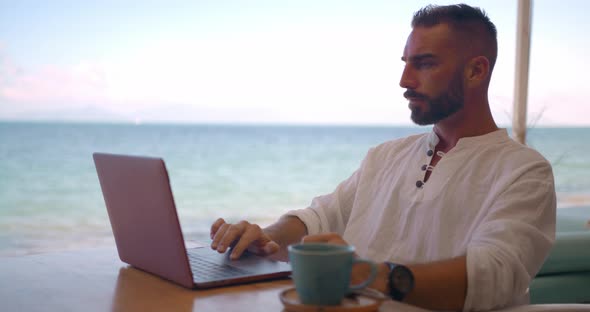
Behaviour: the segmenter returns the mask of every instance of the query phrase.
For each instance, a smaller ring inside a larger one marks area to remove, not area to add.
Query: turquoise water
[[[52,123],[0,123],[0,255],[15,255],[52,250],[112,243],[112,236],[91,154],[97,151],[162,157],[166,161],[183,229],[188,237],[206,241],[210,223],[220,216],[233,220],[247,219],[266,224],[288,210],[305,207],[314,196],[332,191],[338,182],[346,178],[358,167],[368,148],[383,141],[429,130],[415,127],[255,126],[208,125],[143,125]],[[536,148],[553,164],[558,192],[562,201],[574,194],[583,198],[590,193],[590,149],[583,139],[590,136],[590,128],[534,128],[529,134],[529,144]]]

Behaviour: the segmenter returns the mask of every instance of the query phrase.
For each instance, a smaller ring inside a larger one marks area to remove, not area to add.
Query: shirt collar
[[[459,139],[459,140],[454,148],[461,147],[473,147],[483,145],[498,143],[506,141],[509,137],[506,128],[501,128],[497,130],[483,135],[470,137],[466,137]],[[434,150],[440,139],[433,130],[428,134],[426,142],[425,151],[428,152],[428,150]]]

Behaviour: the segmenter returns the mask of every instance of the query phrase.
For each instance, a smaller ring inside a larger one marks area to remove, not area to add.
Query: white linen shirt
[[[468,286],[464,307],[465,311],[494,309],[528,301],[528,286],[542,265],[555,239],[556,197],[551,166],[539,153],[512,140],[504,128],[482,136],[463,138],[439,160],[426,183],[418,188],[416,182],[424,179],[423,165],[430,164],[429,150],[434,150],[439,139],[433,131],[427,134],[416,135],[384,143],[369,150],[359,169],[348,179],[340,183],[333,193],[315,198],[307,209],[289,211],[287,215],[298,216],[306,226],[309,235],[330,232],[339,233],[349,244],[354,245],[359,256],[378,261],[390,261],[403,264],[426,263],[467,255]]]

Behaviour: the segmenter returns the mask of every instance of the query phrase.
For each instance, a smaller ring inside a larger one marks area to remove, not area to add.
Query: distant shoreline
[[[356,127],[361,128],[401,128],[424,129],[429,129],[433,126],[419,126],[411,123],[397,124],[382,124],[328,123],[284,123],[262,122],[243,122],[221,121],[208,122],[200,121],[145,121],[137,122],[133,120],[84,120],[30,119],[0,119],[0,124],[38,124],[49,125],[53,124],[58,125],[114,125],[137,126],[200,126],[257,127],[317,127],[352,128]],[[526,130],[533,131],[536,129],[589,129],[590,125],[536,125]],[[512,129],[511,125],[499,124],[499,128]]]
[[[49,125],[53,124],[58,125],[68,124],[77,125],[117,125],[140,126],[155,126],[159,125],[170,126],[250,126],[258,127],[258,126],[281,127],[349,127],[372,128],[405,128],[428,129],[432,126],[419,126],[411,123],[403,124],[380,124],[330,123],[296,123],[262,122],[243,122],[221,121],[206,122],[204,121],[142,121],[138,123],[134,120],[48,120],[40,119],[24,120],[0,119],[0,124],[4,123],[9,124],[38,124]]]

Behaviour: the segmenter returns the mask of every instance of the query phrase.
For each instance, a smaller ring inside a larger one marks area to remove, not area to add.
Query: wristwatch
[[[402,301],[408,293],[412,291],[414,287],[414,278],[413,274],[409,268],[405,266],[396,264],[391,262],[385,262],[389,268],[388,285],[389,290],[389,294],[391,298],[397,301]]]

